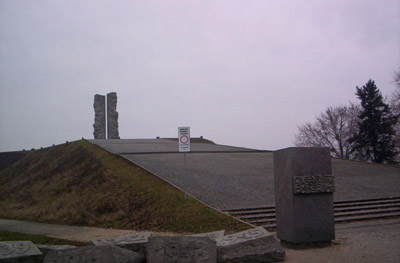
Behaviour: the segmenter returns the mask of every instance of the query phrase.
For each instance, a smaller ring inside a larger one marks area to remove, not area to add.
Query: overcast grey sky
[[[311,120],[328,106],[342,105],[350,101],[358,102],[355,96],[355,87],[363,85],[372,78],[385,96],[394,91],[393,72],[400,69],[400,5],[398,0],[369,0],[271,1],[267,0],[185,1],[110,1],[0,0],[0,151],[17,150],[44,147],[81,138],[93,138],[93,124],[94,120],[93,95],[115,91],[118,95],[119,129],[121,138],[177,137],[177,127],[190,125],[193,138],[201,135],[218,143],[262,149],[276,149],[292,146],[298,125]]]

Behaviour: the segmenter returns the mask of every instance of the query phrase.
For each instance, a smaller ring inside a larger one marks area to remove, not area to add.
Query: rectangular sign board
[[[178,138],[179,148],[179,152],[190,152],[190,127],[178,127]]]

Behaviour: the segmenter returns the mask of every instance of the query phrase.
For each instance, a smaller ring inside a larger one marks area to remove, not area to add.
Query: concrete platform
[[[182,189],[186,186],[187,192],[195,197],[212,206],[222,210],[227,209],[274,205],[274,194],[272,152],[261,151],[243,148],[200,143],[192,143],[192,152],[187,154],[187,177],[183,177],[183,154],[177,152],[178,148],[177,142],[163,139],[123,140],[89,140],[90,142],[98,145],[111,152],[121,155],[136,164],[152,172]],[[332,159],[332,167],[336,182],[336,192],[334,196],[334,201],[379,198],[400,196],[400,166],[393,166],[336,159]]]

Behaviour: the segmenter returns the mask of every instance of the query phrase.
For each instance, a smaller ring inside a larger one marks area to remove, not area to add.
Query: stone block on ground
[[[135,233],[133,234],[115,237],[96,239],[91,240],[91,243],[96,246],[109,245],[113,245],[141,253],[144,257],[146,254],[146,245],[150,236],[152,235],[151,232],[138,232],[140,233]]]
[[[217,257],[217,251],[216,242],[207,237],[178,236],[157,236],[155,237],[151,237],[147,245],[147,256],[146,254],[147,263],[170,263],[174,262],[191,263],[216,263]]]
[[[188,235],[188,236],[201,237],[207,237],[213,240],[219,239],[224,237],[225,231],[226,230],[220,230],[222,231],[217,231],[205,233],[196,234],[192,235]]]
[[[37,260],[42,259],[43,253],[30,241],[2,241],[0,244],[0,262],[41,262]]]
[[[335,190],[335,184],[331,162],[330,149],[326,147],[291,147],[284,149],[275,151],[273,155],[275,197],[277,230],[277,237],[282,241],[298,244],[302,243],[323,242],[329,242],[335,238],[334,219],[333,193]]]
[[[53,250],[60,250],[67,249],[76,248],[76,246],[68,245],[51,245],[35,244],[38,249],[45,255],[47,255],[47,253]]]
[[[283,261],[285,257],[285,253],[279,241],[270,233],[262,227],[258,227],[256,228],[229,235],[217,240],[218,252],[218,263],[231,263],[244,262],[248,263],[275,262]]]
[[[43,263],[111,263],[137,263],[142,262],[143,259],[140,254],[132,251],[115,246],[107,245],[103,246],[88,246],[75,248],[71,249],[57,250],[53,250],[48,253],[44,258]]]

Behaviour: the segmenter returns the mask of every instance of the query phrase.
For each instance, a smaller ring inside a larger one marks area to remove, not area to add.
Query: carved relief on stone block
[[[94,139],[106,139],[106,123],[105,100],[105,96],[96,94],[94,98],[94,105],[93,103],[95,113],[95,117],[93,126],[94,130],[93,135],[94,135]]]
[[[151,232],[141,232],[143,233],[138,233],[130,235],[115,237],[106,238],[102,239],[96,239],[91,241],[93,244],[98,246],[101,245],[123,245],[127,244],[144,243],[148,242],[148,238],[151,236]]]
[[[0,261],[3,259],[17,258],[27,256],[38,255],[42,255],[42,254],[38,249],[32,242],[28,241],[3,241],[5,242],[0,242]]]
[[[116,92],[112,92],[107,94],[107,123],[108,139],[120,139],[119,135],[118,126],[118,112],[116,111],[117,103],[117,96]]]
[[[311,176],[294,176],[293,179],[293,193],[296,194],[301,194],[322,193],[331,193],[335,191],[335,185],[334,176],[330,175],[315,175]]]
[[[258,227],[256,228],[244,231],[230,235],[224,237],[216,240],[218,246],[226,246],[247,241],[257,239],[263,237],[270,236],[271,234],[266,230],[262,227]]]
[[[184,237],[151,237],[147,247],[147,263],[152,263],[216,263],[217,254],[217,250],[215,242],[208,238],[204,237]]]

